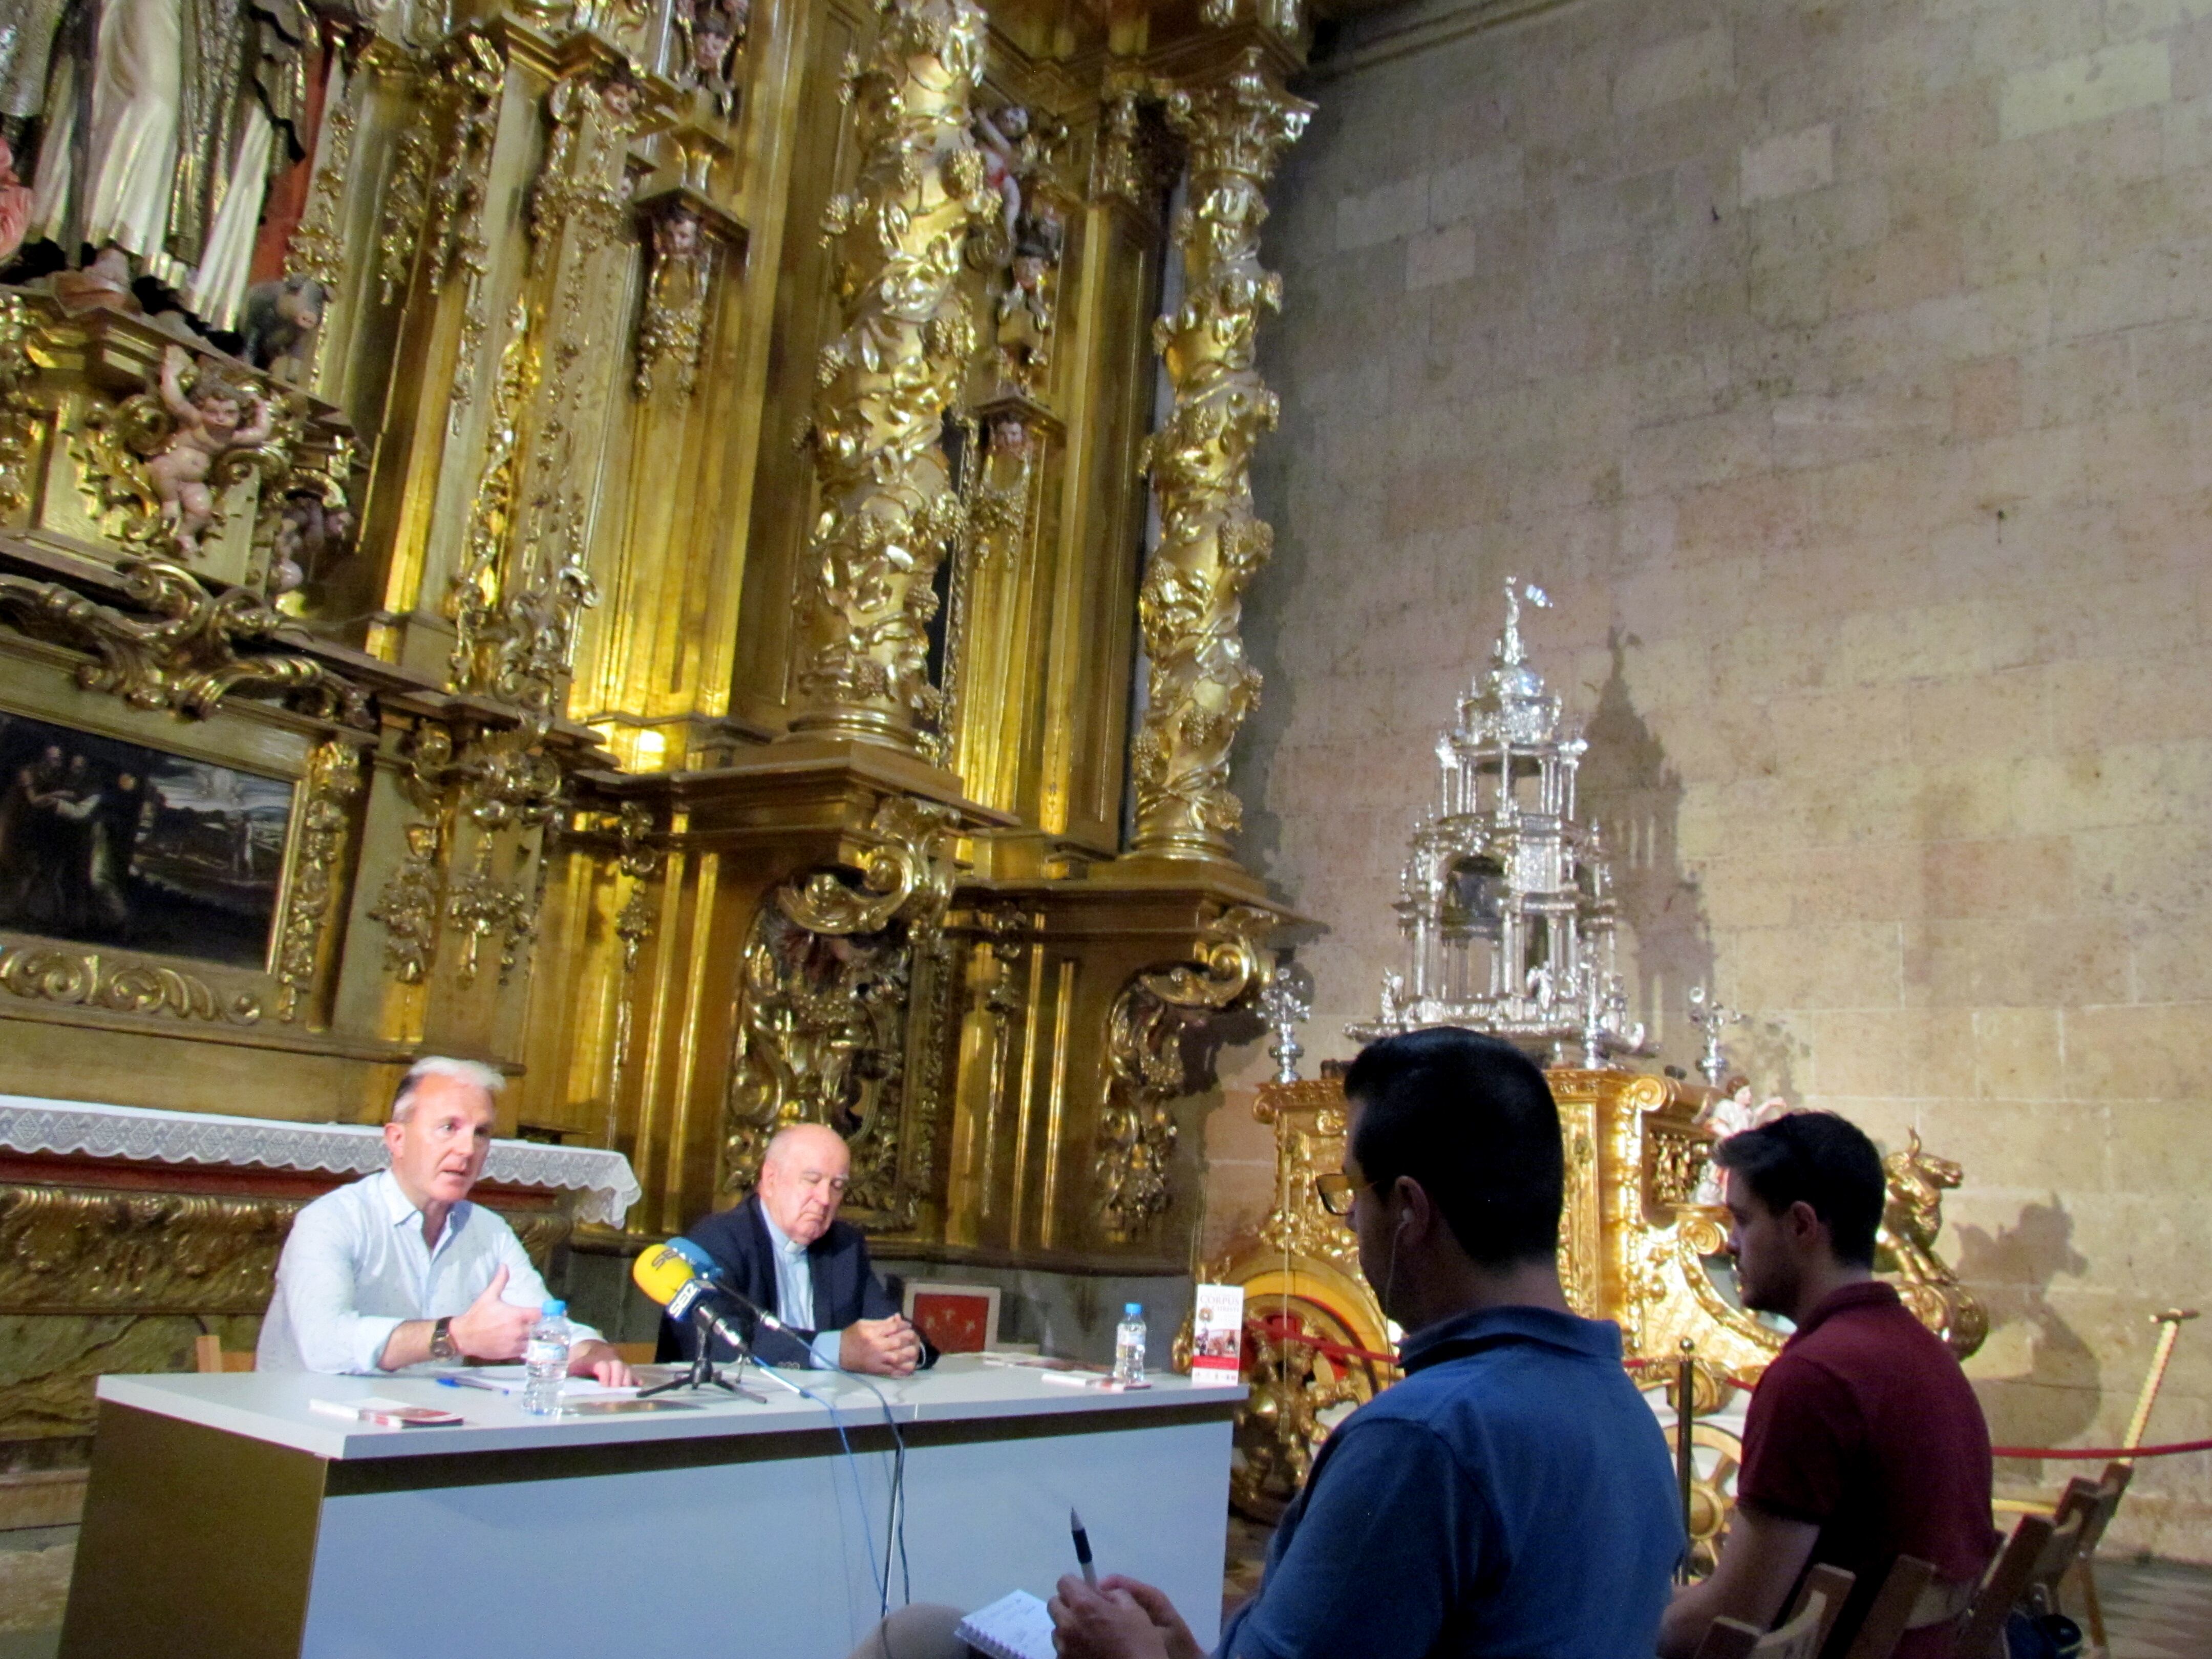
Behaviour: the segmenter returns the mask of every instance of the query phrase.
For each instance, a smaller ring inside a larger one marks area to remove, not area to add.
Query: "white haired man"
[[[464,1060],[430,1056],[414,1064],[400,1084],[384,1132],[391,1167],[315,1200],[299,1212],[279,1261],[275,1290],[257,1348],[260,1370],[374,1374],[432,1362],[512,1361],[521,1358],[548,1292],[513,1231],[500,1216],[467,1200],[489,1153],[502,1078],[490,1068]],[[589,1327],[574,1326],[570,1371],[620,1387],[634,1380],[621,1357]]]

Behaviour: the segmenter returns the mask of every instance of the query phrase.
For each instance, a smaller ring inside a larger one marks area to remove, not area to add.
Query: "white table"
[[[656,1650],[793,1659],[842,1659],[875,1622],[891,1459],[883,1408],[859,1383],[821,1373],[797,1373],[829,1406],[766,1389],[768,1403],[699,1396],[700,1410],[623,1417],[535,1419],[502,1396],[441,1387],[428,1378],[251,1374],[103,1376],[91,1480],[60,1652],[68,1659],[220,1653],[226,1659],[609,1656]],[[1159,1583],[1209,1646],[1218,1631],[1232,1413],[1245,1392],[1162,1377],[1146,1392],[1104,1395],[953,1357],[932,1373],[882,1387],[907,1443],[907,1534],[913,1598],[974,1608],[1018,1586],[1043,1595],[1073,1563],[1066,1514],[1079,1506],[1102,1566]],[[459,1409],[465,1427],[384,1430],[314,1413],[307,1402],[375,1395]],[[845,1425],[855,1459],[842,1455],[828,1408]]]

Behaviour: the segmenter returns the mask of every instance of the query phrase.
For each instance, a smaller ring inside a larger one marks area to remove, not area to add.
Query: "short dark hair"
[[[1850,1121],[1828,1111],[1796,1111],[1723,1140],[1713,1155],[1717,1167],[1741,1176],[1764,1207],[1778,1215],[1802,1200],[1830,1230],[1833,1254],[1840,1263],[1870,1267],[1887,1195],[1887,1181],[1880,1153],[1868,1135]]]
[[[1378,1190],[1408,1175],[1419,1182],[1472,1261],[1492,1268],[1557,1255],[1564,1192],[1564,1162],[1558,1108],[1542,1073],[1526,1054],[1503,1040],[1453,1027],[1395,1035],[1370,1044],[1356,1058],[1344,1078],[1344,1094],[1361,1109],[1351,1150],[1362,1174]]]

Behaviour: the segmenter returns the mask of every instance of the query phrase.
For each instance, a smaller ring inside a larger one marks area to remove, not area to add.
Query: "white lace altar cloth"
[[[380,1127],[368,1126],[274,1121],[0,1095],[0,1146],[24,1153],[76,1154],[161,1163],[243,1165],[366,1176],[389,1163]],[[617,1228],[642,1190],[626,1158],[618,1152],[502,1139],[494,1141],[482,1179],[503,1185],[579,1190],[577,1214],[584,1219]]]

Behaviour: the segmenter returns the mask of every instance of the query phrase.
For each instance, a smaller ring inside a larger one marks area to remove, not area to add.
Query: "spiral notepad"
[[[994,1602],[966,1616],[955,1629],[957,1638],[991,1659],[1054,1659],[1052,1622],[1045,1602],[1027,1591],[1017,1589]]]

